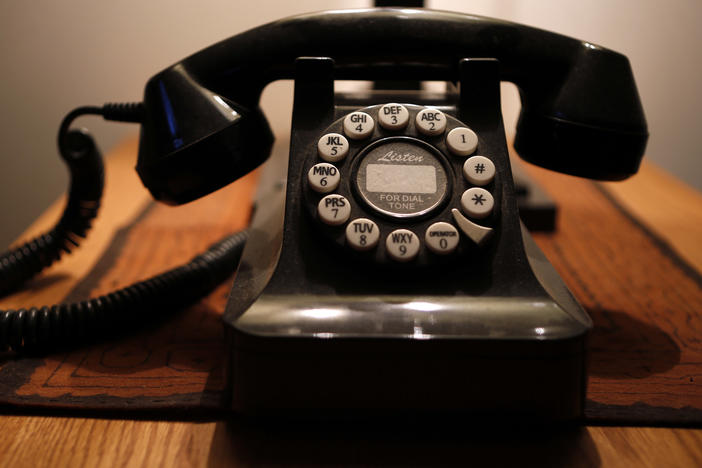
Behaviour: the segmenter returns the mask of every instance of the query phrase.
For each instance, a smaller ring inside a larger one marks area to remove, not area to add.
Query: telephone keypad
[[[348,244],[357,251],[364,251],[372,249],[377,245],[380,238],[380,231],[377,224],[372,220],[365,218],[356,218],[347,225],[345,232],[345,237]]]
[[[494,232],[496,167],[487,156],[475,156],[462,160],[481,148],[479,136],[464,123],[438,109],[408,104],[389,103],[351,111],[340,117],[321,134],[314,152],[305,163],[308,207],[329,239],[376,262],[385,263],[426,265],[448,261],[455,256],[464,256],[484,245]]]
[[[344,133],[350,138],[356,140],[364,139],[371,136],[374,130],[375,123],[372,117],[368,113],[358,111],[357,112],[353,112],[347,115],[344,120]]]
[[[344,136],[338,133],[327,133],[319,139],[317,147],[320,158],[327,162],[333,163],[340,161],[345,158],[349,150],[349,142]]]
[[[310,186],[313,190],[319,193],[328,193],[333,191],[338,187],[340,180],[340,173],[336,166],[328,163],[320,163],[314,165],[308,172],[307,180]]]
[[[476,150],[478,143],[478,137],[472,130],[466,127],[456,127],[447,133],[446,142],[447,146],[452,153],[457,156],[467,156],[471,154]]]
[[[335,194],[325,196],[321,199],[318,205],[317,212],[321,221],[330,226],[337,226],[345,223],[349,219],[351,211],[351,206],[349,201],[343,196]]]
[[[481,219],[490,215],[494,205],[494,200],[492,195],[485,189],[477,187],[473,187],[464,192],[461,198],[461,205],[465,214],[476,219]]]
[[[474,185],[483,186],[487,185],[492,182],[496,171],[494,163],[486,157],[482,156],[473,156],[466,160],[463,166],[463,175],[467,181]]]

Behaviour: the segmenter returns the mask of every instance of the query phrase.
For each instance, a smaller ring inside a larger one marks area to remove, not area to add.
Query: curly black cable
[[[149,279],[99,297],[76,303],[12,310],[0,310],[0,351],[12,350],[16,352],[31,351],[46,351],[57,347],[103,336],[123,330],[127,326],[142,323],[175,310],[180,310],[210,292],[219,284],[232,274],[239,262],[247,237],[247,231],[241,231],[213,244],[203,253],[193,258],[190,262]]]
[[[49,266],[60,259],[63,253],[70,253],[74,247],[78,246],[81,238],[85,238],[98,212],[104,185],[104,168],[101,156],[93,139],[86,131],[70,130],[71,123],[78,117],[91,114],[102,115],[105,119],[126,122],[138,122],[142,120],[143,107],[141,103],[115,104],[110,103],[101,107],[93,106],[80,107],[68,113],[61,123],[58,136],[58,145],[61,156],[68,167],[70,175],[70,185],[67,202],[60,220],[51,230],[23,244],[0,255],[0,297],[18,289],[21,285]]]

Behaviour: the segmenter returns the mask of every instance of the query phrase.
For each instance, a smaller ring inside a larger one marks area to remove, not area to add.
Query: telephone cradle
[[[294,79],[294,104],[288,164],[270,164],[259,191],[256,208],[224,317],[230,352],[228,369],[233,409],[248,414],[360,415],[381,413],[502,415],[546,419],[573,419],[582,415],[586,384],[586,338],[593,324],[520,223],[500,107],[500,80],[517,83],[523,103],[514,146],[523,158],[553,170],[595,179],[618,180],[636,173],[645,147],[648,130],[627,58],[595,45],[524,26],[480,17],[418,9],[373,9],[323,12],[273,22],[222,41],[157,74],[147,83],[138,172],[156,199],[176,204],[187,202],[231,182],[263,162],[269,155],[273,137],[257,102],[264,85],[277,79]],[[335,93],[334,80],[442,80],[457,85],[442,93],[396,89]]]

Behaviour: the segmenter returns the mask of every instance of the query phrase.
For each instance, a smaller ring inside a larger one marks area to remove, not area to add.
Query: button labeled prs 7
[[[319,202],[317,210],[320,220],[328,225],[337,226],[346,222],[350,216],[351,208],[349,201],[343,196],[336,194],[332,194],[324,197]]]
[[[356,140],[367,138],[373,133],[375,123],[372,117],[368,114],[363,112],[358,111],[350,113],[346,116],[343,123],[344,129],[344,133],[349,137]]]
[[[338,187],[340,180],[340,172],[334,165],[327,163],[320,163],[313,166],[308,172],[308,183],[313,190],[319,193],[328,193],[334,190]]]

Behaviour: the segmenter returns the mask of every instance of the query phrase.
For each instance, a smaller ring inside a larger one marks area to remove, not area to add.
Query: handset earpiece
[[[273,141],[273,135],[266,119],[259,108],[247,109],[199,84],[182,65],[176,65],[156,76],[147,83],[144,99],[144,117],[141,133],[137,170],[144,184],[157,200],[170,204],[183,204],[208,194],[238,179],[258,166],[268,158]]]
[[[647,125],[629,62],[625,56],[592,44],[578,42],[569,55],[571,60],[558,87],[541,87],[538,80],[546,76],[544,71],[534,70],[533,77],[519,84],[522,103],[522,108],[518,122],[514,145],[520,156],[530,162],[549,169],[577,176],[603,180],[622,180],[636,173],[644,153],[648,137]]]

